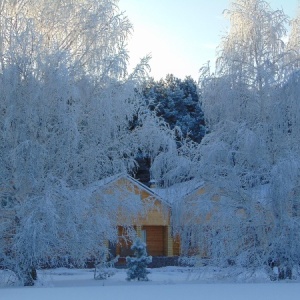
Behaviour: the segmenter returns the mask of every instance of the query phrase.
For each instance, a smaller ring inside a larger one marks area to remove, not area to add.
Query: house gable
[[[121,174],[105,179],[98,183],[101,192],[109,195],[117,197],[121,201],[126,197],[139,197],[142,202],[145,209],[146,213],[141,212],[137,218],[133,218],[132,225],[144,225],[165,226],[169,225],[170,221],[170,207],[161,197],[146,186],[130,176],[126,174]],[[119,216],[120,225],[122,225],[122,211],[120,211]]]

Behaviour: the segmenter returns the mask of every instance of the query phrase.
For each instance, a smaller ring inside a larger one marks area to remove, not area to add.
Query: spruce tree
[[[127,267],[128,265],[127,275],[127,279],[128,281],[136,279],[140,281],[147,281],[149,280],[147,276],[149,272],[146,268],[148,264],[152,262],[152,256],[148,256],[147,253],[146,248],[146,244],[141,241],[140,239],[136,239],[134,243],[131,248],[134,252],[135,257],[126,257]]]
[[[183,80],[177,78],[171,74],[156,82],[153,78],[146,82],[145,81],[142,89],[142,93],[150,110],[155,112],[157,116],[162,118],[170,127],[171,129],[178,128],[181,132],[183,136],[197,143],[200,143],[206,132],[205,122],[201,104],[201,96],[196,83],[192,78],[188,76]]]

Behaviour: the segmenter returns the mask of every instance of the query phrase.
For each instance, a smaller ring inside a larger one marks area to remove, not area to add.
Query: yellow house
[[[199,228],[200,219],[207,219],[211,213],[211,209],[201,208],[202,211],[206,210],[205,214],[200,216],[199,211],[199,205],[201,201],[199,203],[199,198],[204,196],[208,191],[204,183],[196,180],[190,180],[190,181],[179,183],[173,186],[166,188],[154,188],[153,190],[169,203],[172,205],[172,228],[176,243],[176,255],[192,255],[198,252],[198,242],[196,247],[192,242],[193,239],[192,235],[197,235],[197,233],[192,229]]]
[[[217,193],[214,187],[202,182],[198,184],[194,183],[194,188],[192,188],[183,195],[179,200],[177,210],[173,213],[177,215],[174,219],[174,226],[175,230],[180,237],[182,242],[181,253],[183,255],[192,256],[196,255],[207,259],[210,255],[210,245],[208,244],[209,236],[214,227],[218,227],[218,213],[222,208],[223,202],[227,202],[223,197],[221,192]]]
[[[250,231],[255,227],[255,233],[260,235],[262,242],[264,236],[270,227],[272,222],[272,217],[271,213],[268,209],[266,195],[266,188],[265,186],[249,191],[249,197],[253,197],[251,201],[244,194],[240,196],[237,192],[227,191],[221,188],[217,189],[213,184],[192,182],[182,185],[187,187],[190,185],[190,189],[186,188],[184,192],[173,207],[173,224],[174,232],[180,236],[182,248],[180,249],[181,255],[193,256],[195,255],[204,258],[210,258],[211,254],[215,247],[213,235],[217,235],[220,242],[223,243],[222,248],[233,249],[231,239],[238,237],[234,243],[237,249],[242,249],[252,243]],[[256,218],[250,221],[250,214],[254,214]],[[249,233],[242,236],[239,232]],[[239,202],[236,200],[240,198]]]
[[[127,174],[120,174],[104,179],[101,183],[101,193],[107,195],[115,201],[121,202],[126,199],[139,199],[140,204],[139,211],[133,212],[132,216],[128,215],[127,206],[120,206],[117,218],[118,226],[118,244],[109,244],[110,252],[114,256],[119,255],[122,259],[131,254],[130,247],[135,236],[139,237],[146,243],[148,254],[152,256],[174,256],[179,255],[179,250],[178,243],[173,238],[171,234],[171,209],[170,205],[151,189],[138,181]]]

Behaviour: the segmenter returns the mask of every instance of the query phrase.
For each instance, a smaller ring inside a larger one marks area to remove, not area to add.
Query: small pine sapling
[[[127,264],[128,268],[127,273],[127,279],[128,281],[138,279],[136,280],[143,281],[147,281],[149,280],[147,276],[149,272],[146,268],[148,264],[152,262],[152,256],[148,256],[147,253],[146,248],[146,244],[141,241],[140,239],[136,239],[131,248],[134,252],[135,257],[131,257],[127,256],[126,259]]]

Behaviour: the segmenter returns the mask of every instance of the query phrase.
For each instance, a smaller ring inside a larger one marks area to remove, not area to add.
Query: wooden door
[[[147,249],[148,255],[155,256],[166,256],[165,245],[166,231],[166,227],[164,226],[143,226],[142,230],[145,230],[146,234],[146,239]]]

